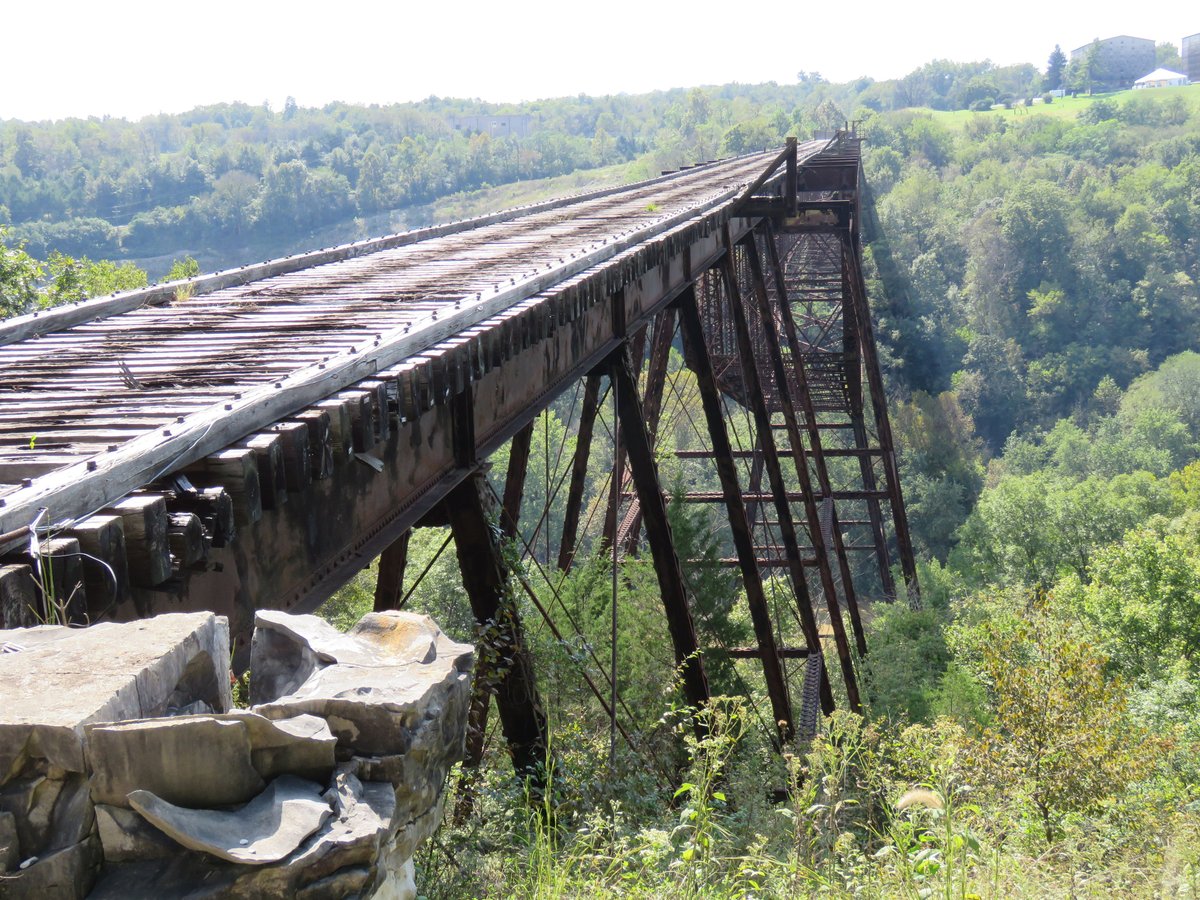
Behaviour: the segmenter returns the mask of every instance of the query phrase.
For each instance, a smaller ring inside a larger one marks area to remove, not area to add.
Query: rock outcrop
[[[315,617],[259,612],[251,655],[251,709],[231,709],[228,632],[225,620],[208,614],[168,615],[126,624],[103,624],[84,629],[45,627],[1,631],[0,707],[0,897],[208,897],[398,898],[414,896],[411,856],[441,821],[445,774],[463,752],[472,648],[451,642],[429,618],[400,612],[370,614],[345,635]]]

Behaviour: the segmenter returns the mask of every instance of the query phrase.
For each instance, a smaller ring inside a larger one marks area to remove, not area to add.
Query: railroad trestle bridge
[[[542,563],[568,570],[582,544],[652,557],[685,698],[698,705],[710,697],[704,658],[715,649],[695,624],[656,459],[669,447],[668,407],[693,426],[695,440],[672,452],[694,486],[675,499],[722,508],[733,555],[720,561],[740,573],[756,641],[718,651],[760,669],[781,741],[812,731],[819,709],[861,705],[855,663],[866,651],[860,612],[864,599],[895,599],[898,568],[908,602],[918,602],[916,576],[862,268],[860,140],[850,131],[831,138],[688,168],[643,182],[57,308],[0,323],[0,627],[18,627],[55,615],[77,622],[207,608],[229,617],[234,639],[245,645],[257,607],[311,612],[358,571],[378,559],[377,609],[401,603],[409,533],[421,525],[450,526],[473,614],[480,623],[499,620],[510,577],[500,540],[517,534],[535,419],[565,392],[577,395],[567,425],[577,440],[561,479],[566,498],[560,533]],[[544,750],[545,723],[518,618],[502,617],[513,664],[491,679],[504,732],[518,767],[532,765]],[[682,352],[699,405],[670,392],[672,346]],[[588,462],[612,457],[612,487],[587,497]],[[478,691],[467,756],[478,759],[489,696]],[[502,497],[484,474],[490,454],[510,443]],[[592,457],[601,410],[611,402],[616,440]],[[774,573],[787,581],[791,602],[781,616],[763,586]],[[591,678],[592,690],[616,723],[613,699]],[[603,509],[603,524],[591,529],[582,521],[587,509]]]

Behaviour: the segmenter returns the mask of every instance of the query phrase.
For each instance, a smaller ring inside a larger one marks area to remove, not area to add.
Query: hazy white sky
[[[1178,44],[1184,35],[1200,32],[1200,7],[1192,0],[1138,4],[1093,0],[1086,15],[1045,0],[911,0],[858,0],[854,2],[720,2],[663,3],[652,0],[492,0],[410,0],[338,2],[231,0],[43,0],[39,3],[0,0],[0,118],[42,119],[94,115],[137,117],[222,101],[269,102],[278,109],[289,94],[305,107],[336,101],[389,103],[436,95],[516,101],[581,93],[604,94],[727,82],[794,81],[797,70],[816,70],[835,82],[866,75],[879,79],[897,77],[934,58],[1033,63],[1041,68],[1056,42],[1066,51],[1098,37],[1127,34]]]

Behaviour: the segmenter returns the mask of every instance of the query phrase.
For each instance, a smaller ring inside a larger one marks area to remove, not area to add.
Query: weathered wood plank
[[[236,522],[240,526],[247,526],[260,520],[262,515],[262,491],[257,460],[255,451],[247,449],[230,449],[217,452],[186,468],[185,472],[194,484],[204,487],[223,487],[232,499]]]
[[[80,521],[68,531],[68,535],[77,539],[81,551],[87,555],[83,559],[83,570],[89,618],[95,621],[127,598],[129,590],[129,573],[123,519],[115,515],[96,515]]]
[[[117,516],[122,519],[130,580],[132,584],[141,587],[153,587],[168,579],[171,574],[170,552],[167,538],[168,516],[165,499],[162,495],[140,494],[124,498],[101,512],[105,514]]]
[[[169,514],[168,541],[171,552],[179,568],[191,567],[204,560],[206,555],[204,533],[204,529],[198,516],[194,513],[176,512]]]
[[[299,421],[278,423],[271,428],[279,437],[285,480],[286,492],[297,493],[308,487],[312,480],[312,468],[309,450],[309,432],[307,423]]]
[[[0,565],[0,628],[9,629],[31,627],[38,625],[44,617],[41,604],[40,595],[31,566],[20,564]]]
[[[273,510],[287,502],[287,479],[283,454],[283,441],[279,434],[267,432],[255,436],[239,445],[254,452],[258,467],[262,506],[264,510]]]

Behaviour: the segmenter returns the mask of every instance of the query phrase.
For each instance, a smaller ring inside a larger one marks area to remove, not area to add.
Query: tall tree
[[[1068,59],[1057,43],[1049,57],[1045,78],[1047,90],[1056,90],[1062,87],[1065,68]]]

